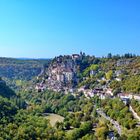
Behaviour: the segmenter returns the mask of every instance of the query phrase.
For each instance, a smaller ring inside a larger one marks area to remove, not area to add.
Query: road
[[[121,137],[121,132],[122,132],[121,128],[118,122],[112,119],[103,112],[102,110],[98,109],[96,110],[98,114],[105,118],[107,120],[111,122],[114,126],[118,132],[118,133]]]
[[[137,113],[133,110],[132,106],[129,106],[129,110],[133,113],[134,118],[136,118],[140,123],[140,118]]]

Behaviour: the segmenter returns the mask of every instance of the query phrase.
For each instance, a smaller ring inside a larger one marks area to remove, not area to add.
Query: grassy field
[[[50,124],[53,126],[55,126],[56,122],[63,122],[64,121],[64,117],[61,116],[56,114],[50,114],[52,113],[48,114],[47,114],[46,118],[50,120]]]

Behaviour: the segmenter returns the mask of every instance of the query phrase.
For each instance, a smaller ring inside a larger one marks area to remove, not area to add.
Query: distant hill
[[[43,67],[47,67],[49,62],[51,61],[48,59],[33,59],[23,58],[25,59],[21,58],[18,59],[14,58],[0,58],[0,77],[4,77],[10,79],[15,79],[26,80],[30,80],[34,77],[38,75],[41,71]]]
[[[23,60],[50,60],[50,58],[30,58],[22,57],[20,58],[16,58],[14,59]]]

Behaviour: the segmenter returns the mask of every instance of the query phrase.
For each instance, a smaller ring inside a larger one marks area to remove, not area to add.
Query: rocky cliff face
[[[77,74],[77,70],[78,64],[77,66],[76,60],[80,60],[81,58],[81,56],[77,54],[75,54],[71,56],[60,56],[53,59],[52,62],[49,67],[45,73],[46,76],[45,77],[40,84],[37,85],[36,89],[40,89],[38,90],[40,91],[46,88],[52,90],[59,92],[59,91],[63,91],[72,92],[72,91],[76,86],[78,81]]]

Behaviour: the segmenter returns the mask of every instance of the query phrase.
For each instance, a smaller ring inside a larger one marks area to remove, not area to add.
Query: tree
[[[96,129],[96,131],[95,136],[96,134],[97,138],[99,138],[101,140],[105,140],[107,135],[108,129],[106,126],[103,126]]]
[[[63,130],[64,124],[61,122],[56,122],[56,124],[55,125],[57,129],[62,130]]]
[[[82,140],[97,140],[97,139],[94,134],[88,134],[83,137],[82,136]]]
[[[70,122],[69,121],[65,121],[64,126],[66,130],[69,130],[71,125],[70,126]]]
[[[92,130],[93,126],[92,128],[92,123],[93,122],[90,121],[86,122],[82,124],[81,124],[80,128],[82,131],[83,135],[87,134],[88,133]]]
[[[82,137],[82,131],[78,128],[76,129],[75,129],[71,132],[66,135],[66,138],[69,140],[76,140],[81,137]]]
[[[110,59],[112,58],[112,54],[110,53],[108,53],[107,58]]]
[[[111,70],[106,73],[106,78],[107,80],[111,80],[113,77],[113,71]]]
[[[99,69],[99,65],[95,64],[93,64],[90,66],[90,70],[98,71],[97,70]]]
[[[73,120],[72,122],[72,126],[75,128],[79,128],[81,123],[80,122],[79,120]]]

